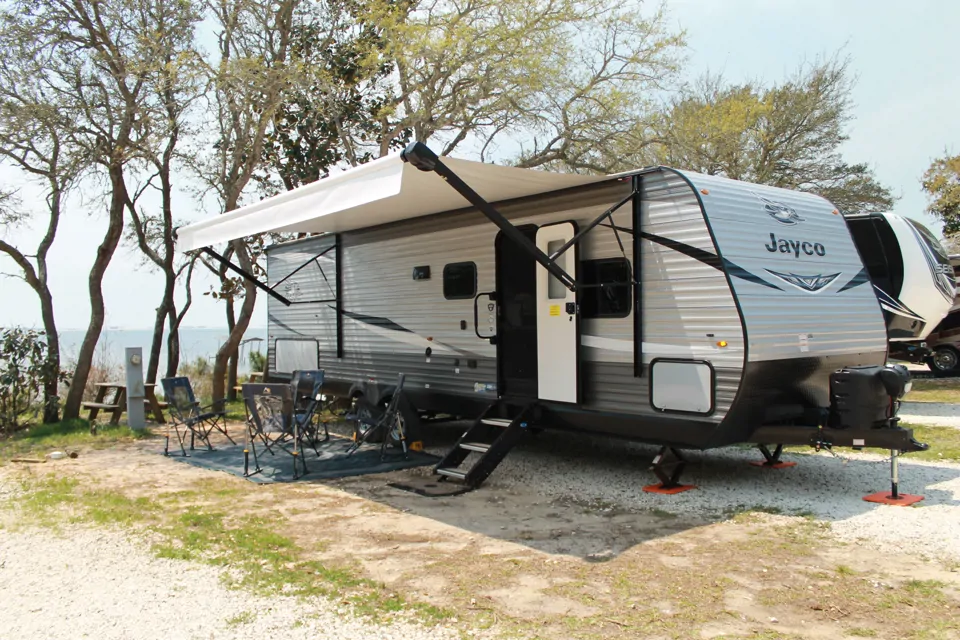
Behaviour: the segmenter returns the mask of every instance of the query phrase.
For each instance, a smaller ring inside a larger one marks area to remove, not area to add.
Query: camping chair
[[[248,383],[241,386],[248,417],[246,445],[244,449],[244,475],[249,476],[263,471],[259,464],[260,453],[257,449],[258,440],[262,445],[262,450],[275,456],[275,450],[279,449],[293,456],[293,476],[295,480],[308,472],[302,451],[304,438],[309,429],[303,429],[301,423],[312,423],[313,409],[308,413],[295,411],[294,385],[281,383],[276,384]],[[254,469],[250,471],[249,456],[253,453]]]
[[[400,447],[402,457],[406,459],[408,452],[406,426],[400,407],[405,376],[402,372],[398,378],[398,382],[385,410],[380,410],[372,404],[363,399],[359,399],[352,416],[355,426],[354,441],[346,452],[348,456],[353,455],[365,443],[369,441],[375,436],[383,437],[380,444],[380,457],[382,462],[393,454],[388,454],[388,447]]]
[[[222,400],[203,407],[196,399],[189,378],[183,376],[162,379],[161,382],[171,419],[167,424],[166,440],[164,453],[169,456],[170,429],[173,429],[180,445],[183,456],[187,456],[185,445],[186,435],[190,434],[190,451],[195,450],[195,442],[198,438],[209,450],[213,450],[209,437],[215,431],[222,433],[232,444],[236,444],[227,432],[226,425],[226,415]]]
[[[295,395],[294,404],[294,418],[298,423],[303,439],[308,441],[318,456],[317,444],[329,441],[330,437],[327,423],[323,418],[323,411],[327,407],[322,390],[325,376],[323,370],[299,370],[294,372],[292,380]],[[324,432],[323,440],[318,436],[321,425]]]

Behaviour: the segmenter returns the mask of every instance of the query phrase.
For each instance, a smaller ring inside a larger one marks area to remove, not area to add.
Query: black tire
[[[960,353],[952,347],[948,346],[940,346],[935,348],[927,361],[927,365],[930,370],[936,374],[941,375],[945,375],[956,372],[960,369]]]

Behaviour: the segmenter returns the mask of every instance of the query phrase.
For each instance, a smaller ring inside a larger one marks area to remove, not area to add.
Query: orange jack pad
[[[769,464],[765,461],[751,461],[750,464],[754,466],[763,468],[780,469],[792,467],[798,464],[794,462],[781,461],[773,464]]]
[[[862,497],[864,501],[881,504],[901,506],[907,506],[912,505],[923,500],[924,496],[909,494],[899,494],[898,499],[893,499],[889,491],[882,491]]]
[[[655,485],[647,485],[642,488],[643,492],[672,495],[697,488],[695,485],[680,485],[673,487],[666,488],[660,484]]]

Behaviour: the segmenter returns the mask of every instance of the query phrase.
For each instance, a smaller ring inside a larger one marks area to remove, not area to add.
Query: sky
[[[936,156],[960,152],[960,85],[956,63],[955,30],[960,21],[960,3],[918,0],[907,4],[890,0],[667,0],[671,24],[686,30],[688,43],[685,77],[691,79],[705,72],[720,73],[730,82],[753,80],[776,82],[791,74],[801,63],[840,51],[851,58],[851,69],[857,78],[849,137],[841,151],[848,162],[867,162],[880,182],[891,187],[898,199],[893,211],[922,221],[938,234],[941,227],[925,212],[926,198],[920,187],[919,178]],[[59,329],[85,328],[89,312],[87,276],[107,221],[102,214],[86,215],[78,205],[64,218],[50,257],[51,280]],[[118,250],[104,280],[108,327],[139,329],[152,327],[154,308],[162,292],[162,278],[142,263],[138,251],[128,246]],[[0,326],[40,326],[39,307],[31,290],[17,279],[0,277]],[[214,281],[202,275],[194,280],[194,304],[185,321],[185,326],[223,326],[223,307],[204,294]],[[213,209],[201,210],[191,198],[180,199],[176,218],[191,222],[218,213]],[[266,325],[266,305],[261,296],[251,326],[261,327]],[[15,272],[14,264],[0,256],[0,272]],[[97,194],[82,194],[88,205]],[[0,185],[7,174],[0,172]],[[15,235],[30,235],[29,229]]]

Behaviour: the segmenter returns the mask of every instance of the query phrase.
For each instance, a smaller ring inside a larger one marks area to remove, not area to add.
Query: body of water
[[[123,362],[125,348],[140,347],[143,351],[144,367],[148,362],[153,335],[151,330],[115,329],[106,329],[101,333],[94,364],[119,365]],[[180,329],[180,363],[186,363],[202,357],[212,361],[221,344],[227,339],[228,333],[225,329],[217,328],[187,328]],[[266,328],[251,328],[246,331],[240,351],[239,372],[249,372],[249,353],[256,350],[266,354]],[[69,330],[60,332],[61,355],[65,367],[76,358],[85,332],[81,330]],[[161,352],[159,374],[163,375],[166,364],[166,343]]]

